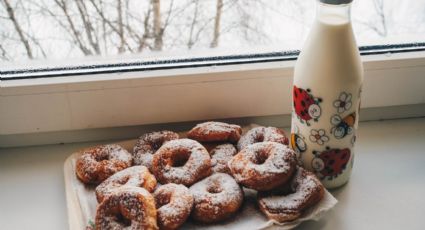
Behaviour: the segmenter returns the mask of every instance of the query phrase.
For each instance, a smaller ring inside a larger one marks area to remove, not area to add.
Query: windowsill
[[[311,222],[303,223],[299,229],[404,229],[422,229],[424,224],[422,220],[425,204],[423,197],[425,193],[425,182],[422,177],[425,173],[423,165],[425,158],[423,151],[425,147],[425,118],[390,120],[378,122],[360,122],[359,137],[356,147],[356,158],[353,172],[350,182],[345,186],[332,192],[339,201],[338,205],[328,213],[318,222]],[[1,227],[5,229],[14,229],[17,225],[22,229],[67,229],[68,225],[63,177],[63,163],[70,154],[80,149],[105,142],[105,141],[58,145],[47,145],[36,147],[6,148],[0,148],[0,179],[1,183],[0,196],[0,219]],[[275,121],[265,119],[263,125],[273,125]]]
[[[50,134],[60,132],[75,132],[79,130],[90,130],[102,128],[123,127],[214,119],[228,119],[242,117],[286,116],[290,114],[291,104],[290,97],[294,61],[271,62],[149,71],[141,71],[117,73],[5,81],[0,82],[0,146],[11,146],[6,140],[23,135]],[[368,55],[362,57],[365,71],[364,86],[362,98],[362,109],[373,109],[393,107],[414,106],[414,110],[411,115],[403,110],[393,116],[386,117],[379,115],[366,119],[370,120],[425,116],[422,106],[425,102],[425,77],[425,51],[390,54]],[[69,143],[71,139],[62,138],[60,142]],[[30,144],[48,144],[44,141],[38,142],[34,141]],[[93,136],[83,140],[90,141],[97,139]],[[112,139],[112,135],[101,138]]]

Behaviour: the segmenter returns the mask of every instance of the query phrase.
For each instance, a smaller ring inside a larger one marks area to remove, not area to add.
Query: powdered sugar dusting
[[[247,146],[258,142],[275,142],[283,144],[288,145],[288,139],[285,134],[284,131],[275,127],[267,127],[259,126],[261,127],[256,127],[250,130],[240,138],[237,145],[239,151],[240,150],[241,150]]]
[[[236,142],[239,140],[242,130],[239,125],[229,124],[221,122],[216,122],[211,121],[198,124],[192,129],[188,133],[188,137],[195,140],[203,142],[220,141],[225,141]]]
[[[105,145],[99,146],[85,150],[82,154],[77,160],[76,165],[76,172],[79,179],[85,183],[89,183],[96,184],[101,182],[116,172],[128,167],[132,165],[132,155],[126,150],[120,146],[115,144]]]
[[[158,221],[160,228],[175,229],[184,223],[188,217],[192,209],[193,205],[193,197],[187,188],[183,185],[179,185],[172,183],[160,186],[155,192],[154,195],[156,201],[158,216]]]
[[[157,183],[155,178],[148,170],[145,166],[135,166],[128,168],[116,173],[104,181],[96,187],[96,196],[99,203],[106,197],[113,193],[117,189],[123,186],[127,186],[142,187],[149,191],[149,192],[153,192],[156,187]]]
[[[147,133],[141,136],[138,140],[133,149],[134,164],[139,165],[143,165],[151,169],[153,155],[166,141],[174,140],[179,138],[178,134],[171,131],[163,130],[165,131],[160,131]]]
[[[189,186],[208,175],[211,173],[211,161],[210,156],[206,149],[201,144],[196,141],[188,139],[180,139],[176,140],[172,140],[164,144],[157,152],[154,156],[153,163],[154,167],[152,168],[155,175],[160,182],[164,184],[169,183],[183,184]],[[186,155],[188,156],[187,162],[183,166],[175,167],[172,165],[173,159],[179,156]]]
[[[127,150],[118,145],[114,144],[109,144],[111,145],[104,145],[103,148],[103,152],[107,153],[108,151],[110,154],[109,160],[116,160],[126,162],[132,162],[132,157]]]
[[[205,132],[202,132],[207,135],[211,132],[217,131],[224,132],[230,132],[235,130],[236,129],[240,129],[242,128],[238,125],[230,124],[222,122],[208,121],[210,122],[206,122],[202,123],[196,125],[193,129],[201,129]]]
[[[197,183],[190,187],[190,191],[194,198],[195,208],[195,217],[200,216],[203,218],[212,218],[210,219],[220,218],[220,216],[227,216],[230,214],[222,212],[229,212],[229,206],[235,209],[230,211],[235,213],[240,206],[243,200],[243,193],[240,187],[234,179],[230,175],[222,173],[216,173],[212,175]],[[224,207],[227,207],[227,210],[224,210]]]
[[[257,174],[265,176],[272,174],[285,174],[289,172],[293,166],[295,161],[296,157],[295,153],[288,147],[278,143],[270,142],[259,142],[248,146],[238,153],[239,156],[236,158],[232,158],[229,164],[236,172],[242,172],[239,176],[241,180],[252,175],[249,171],[244,169],[250,169],[254,170]],[[259,154],[266,154],[267,156],[264,162],[260,164],[256,163]],[[239,160],[244,159],[246,160]]]
[[[112,194],[103,202],[99,206],[96,213],[96,227],[99,229],[125,229],[126,224],[130,224],[129,229],[157,229],[156,220],[156,215],[155,202],[153,197],[146,189],[135,187],[123,187]],[[125,223],[124,220],[120,220],[119,216],[123,217],[130,223]]]
[[[320,182],[313,174],[308,172],[301,168],[299,168],[293,179],[291,183],[291,193],[286,195],[273,195],[261,197],[259,200],[267,209],[276,212],[286,210],[297,210],[301,211],[305,207],[311,196],[314,196],[314,193],[324,189]]]
[[[212,171],[215,172],[219,172],[226,173],[230,174],[230,169],[229,169],[227,164],[237,152],[236,148],[231,144],[223,144],[217,146],[213,149],[210,152],[211,157]]]

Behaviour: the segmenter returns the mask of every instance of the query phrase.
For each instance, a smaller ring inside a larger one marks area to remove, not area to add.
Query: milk
[[[358,49],[356,44],[350,19],[350,4],[337,4],[338,1],[327,1],[333,4],[324,4],[325,0],[318,3],[318,12],[313,27],[297,61],[294,73],[293,100],[291,140],[291,145],[298,153],[305,168],[315,173],[327,188],[339,187],[347,182],[350,176],[353,165],[354,155],[354,148],[359,117],[360,97],[363,78],[363,70]]]

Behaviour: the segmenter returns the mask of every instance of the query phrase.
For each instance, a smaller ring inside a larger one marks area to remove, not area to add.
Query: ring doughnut
[[[147,190],[137,187],[124,187],[117,190],[105,199],[97,208],[95,222],[96,228],[97,230],[110,229],[118,230],[125,229],[145,229],[154,230],[158,229],[157,224],[157,215],[154,198]]]
[[[120,146],[115,144],[110,144],[108,145],[103,145],[91,148],[84,151],[81,156],[79,156],[76,162],[76,174],[80,181],[86,184],[98,184],[115,173],[124,169],[131,166],[132,162],[132,155],[126,150]]]
[[[232,174],[238,183],[242,184],[246,187],[260,191],[266,191],[288,182],[296,168],[297,159],[294,151],[287,146],[274,142],[259,142],[248,146],[243,149],[230,160],[228,164]]]
[[[258,202],[260,209],[269,219],[273,219],[279,222],[286,222],[294,220],[300,217],[304,211],[318,203],[324,197],[324,188],[323,186],[314,174],[300,167],[299,166],[296,172],[290,183],[289,190],[285,192],[286,189],[280,192],[266,192],[258,193]]]
[[[154,197],[156,202],[158,223],[160,229],[168,230],[171,229],[176,229],[182,225],[186,221],[190,214],[193,206],[193,197],[188,189],[184,185],[180,185],[171,183],[164,185],[160,186],[154,193]]]
[[[273,127],[265,127],[261,126],[259,127],[255,127],[250,130],[240,138],[237,144],[238,149],[239,151],[246,147],[246,146],[259,142],[275,142],[280,143],[286,145],[288,145],[289,141],[283,130]]]
[[[188,139],[179,139],[177,140],[172,140],[165,143],[154,155],[152,165],[152,170],[154,175],[161,184],[174,183],[189,186],[211,174],[211,159],[209,154],[205,148],[201,144],[196,141]]]
[[[205,122],[197,125],[193,128],[187,134],[188,138],[196,140],[200,142],[227,142],[236,143],[240,139],[242,131],[241,127],[237,125],[220,122],[215,122],[209,121],[211,122]]]
[[[230,175],[223,173],[216,173],[190,187],[190,190],[194,198],[194,209],[191,216],[196,220],[205,223],[210,223],[224,220],[230,217],[238,211],[242,204],[244,195],[242,189]]]
[[[133,149],[133,156],[135,165],[142,165],[147,167],[151,170],[153,154],[166,142],[172,140],[179,139],[179,135],[175,132],[169,131],[164,130],[164,131],[153,132],[147,133],[139,137],[139,138]]]
[[[104,181],[96,187],[95,192],[97,200],[100,204],[104,199],[104,198],[108,196],[112,193],[118,188],[125,186],[129,186],[140,187],[144,188],[149,192],[153,192],[157,186],[157,182],[155,178],[149,171],[146,166],[134,166],[125,169],[116,173]]]

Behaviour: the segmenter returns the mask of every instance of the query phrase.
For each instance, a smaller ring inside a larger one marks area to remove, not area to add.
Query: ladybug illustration
[[[335,126],[331,129],[331,133],[338,139],[344,138],[347,135],[352,133],[356,118],[356,114],[355,112],[347,116],[342,119],[339,115],[335,115],[331,117],[331,123]]]
[[[322,99],[320,98],[316,98],[310,93],[310,89],[306,89],[299,88],[294,85],[293,90],[293,98],[294,108],[295,112],[300,120],[301,124],[305,122],[308,126],[310,125],[309,121],[312,120],[317,121],[321,114],[321,109],[319,105],[322,101]]]
[[[330,180],[337,177],[339,175],[345,170],[350,159],[351,153],[350,149],[346,148],[342,149],[330,149],[328,146],[325,151],[320,152],[316,151],[313,151],[314,157],[311,163],[312,168],[313,168],[318,176],[322,179],[326,178]]]

